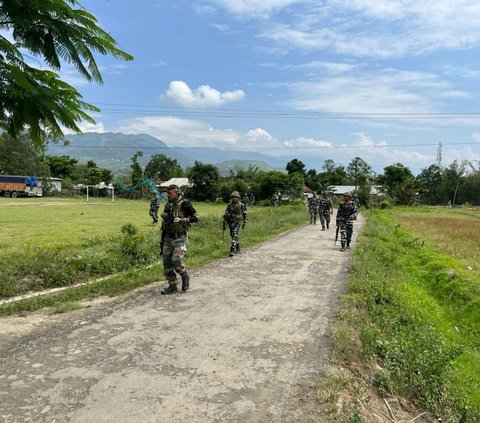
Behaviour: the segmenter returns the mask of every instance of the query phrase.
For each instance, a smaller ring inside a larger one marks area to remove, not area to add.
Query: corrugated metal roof
[[[191,185],[188,178],[171,178],[171,179],[165,182],[163,182],[158,186],[163,187],[168,187],[168,186],[173,184],[178,186],[181,187],[187,187],[191,186]]]

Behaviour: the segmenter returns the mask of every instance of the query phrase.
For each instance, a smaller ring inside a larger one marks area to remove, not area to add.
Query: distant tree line
[[[378,185],[382,187],[384,201],[404,205],[416,204],[445,205],[449,202],[453,205],[468,203],[480,206],[480,162],[465,161],[461,162],[453,161],[449,166],[443,166],[438,162],[422,169],[418,175],[414,175],[408,167],[400,163],[395,163],[385,167],[382,174],[376,174],[368,163],[360,157],[355,157],[345,166],[330,159],[325,160],[320,170],[308,169],[302,161],[295,158],[286,164],[285,171],[263,171],[253,165],[223,177],[214,165],[196,161],[191,167],[183,168],[177,161],[162,154],[153,155],[144,169],[139,162],[139,158],[144,154],[138,150],[131,158],[130,171],[118,176],[126,185],[133,185],[146,178],[151,178],[157,182],[166,181],[175,177],[188,177],[193,186],[187,192],[191,199],[199,201],[214,201],[220,198],[227,202],[232,191],[238,191],[243,195],[253,196],[256,201],[269,201],[273,195],[279,193],[292,199],[301,198],[304,185],[319,193],[324,190],[330,190],[333,185],[353,185],[362,205],[369,206],[371,201],[371,185]],[[67,191],[75,184],[95,185],[101,182],[108,184],[114,181],[114,176],[110,170],[98,167],[94,161],[83,163],[69,156],[46,156],[44,148],[33,142],[25,133],[13,138],[5,132],[0,137],[0,173],[9,174],[59,177],[63,179],[63,185]]]

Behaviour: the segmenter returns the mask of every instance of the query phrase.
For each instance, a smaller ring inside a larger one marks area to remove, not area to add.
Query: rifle
[[[339,230],[339,226],[337,223],[335,237],[334,246],[335,246],[337,241],[338,241]]]
[[[222,241],[224,241],[224,237],[226,228],[226,221],[224,218],[223,222],[223,226],[222,237]]]

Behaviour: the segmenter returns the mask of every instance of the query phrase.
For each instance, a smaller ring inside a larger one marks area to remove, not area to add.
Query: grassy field
[[[442,422],[471,423],[480,422],[480,273],[478,269],[479,242],[480,238],[479,210],[426,208],[398,209],[369,212],[367,224],[354,253],[347,291],[338,314],[338,323],[331,332],[338,358],[357,374],[363,374],[367,380],[371,380],[380,392],[408,397],[420,407],[442,417]]]
[[[117,200],[113,204],[111,199],[90,199],[89,204],[83,199],[47,199],[43,198],[15,199],[0,198],[0,244],[2,248],[0,252],[0,299],[28,292],[71,285],[109,275],[115,276],[105,281],[72,290],[52,298],[33,300],[1,308],[0,313],[10,313],[22,310],[30,310],[64,301],[73,301],[92,296],[122,292],[164,278],[159,251],[160,228],[152,224],[148,212],[149,203],[145,201]],[[194,204],[201,217],[200,222],[192,227],[186,264],[191,268],[201,266],[209,260],[226,256],[229,245],[228,230],[222,242],[222,216],[225,208],[224,204]],[[248,247],[308,221],[305,205],[292,205],[273,209],[257,207],[249,209],[249,222],[246,230],[241,232],[242,247]],[[133,224],[139,232],[133,235],[123,234],[121,229],[124,224]]]

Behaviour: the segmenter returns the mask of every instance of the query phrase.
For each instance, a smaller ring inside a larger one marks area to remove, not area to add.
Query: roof
[[[331,189],[335,195],[340,195],[346,192],[351,192],[355,191],[356,187],[352,185],[335,185],[337,186],[332,186]],[[372,195],[377,195],[381,193],[382,187],[381,185],[374,185],[370,187],[370,191]]]
[[[176,185],[180,187],[189,187],[191,186],[190,182],[188,178],[171,178],[170,180],[163,182],[158,185],[161,187],[165,187],[165,188],[172,184]]]

